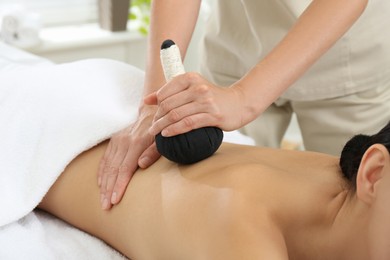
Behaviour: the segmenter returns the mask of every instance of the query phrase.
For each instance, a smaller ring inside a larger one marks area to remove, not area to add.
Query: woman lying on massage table
[[[131,259],[318,259],[390,259],[390,124],[372,137],[357,136],[350,140],[344,148],[339,165],[339,158],[317,153],[292,151],[227,144],[223,144],[215,155],[199,163],[187,166],[178,165],[163,158],[146,170],[138,170],[131,181],[122,201],[110,211],[102,211],[98,198],[100,190],[96,182],[98,165],[108,143],[104,143],[76,157],[52,187],[38,207],[101,239]]]

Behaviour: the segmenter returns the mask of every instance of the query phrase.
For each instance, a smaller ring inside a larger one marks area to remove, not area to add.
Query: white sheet
[[[0,43],[0,133],[2,137],[0,153],[0,202],[2,206],[0,213],[0,259],[124,259],[121,255],[99,240],[43,212],[33,210],[65,167],[75,156],[129,124],[135,117],[141,92],[143,73],[133,67],[119,62],[107,60],[88,60],[60,65],[54,65],[47,61],[4,45]],[[240,143],[253,144],[252,140],[241,135],[237,132],[225,133],[225,141]]]
[[[9,260],[24,260],[29,259],[50,260],[65,259],[84,260],[88,259],[115,260],[122,260],[126,258],[100,240],[81,231],[54,217],[42,211],[37,210],[28,214],[19,220],[8,225],[0,228],[0,259]]]
[[[2,137],[0,153],[1,174],[0,172],[0,202],[2,206],[0,213],[0,259],[123,259],[121,255],[100,241],[52,217],[37,211],[31,213],[64,168],[75,156],[126,126],[135,117],[139,99],[143,76],[142,72],[126,64],[107,60],[90,60],[62,65],[51,65],[47,63],[33,68],[29,67],[8,65],[0,74],[0,133]]]

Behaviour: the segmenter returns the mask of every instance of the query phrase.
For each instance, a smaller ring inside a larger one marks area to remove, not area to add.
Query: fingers
[[[161,101],[166,99],[167,98],[183,91],[190,87],[192,85],[200,84],[200,83],[204,82],[204,79],[197,73],[193,72],[190,72],[176,76],[165,85],[158,90],[156,94],[157,94],[158,101]]]
[[[258,116],[259,110],[246,105],[245,96],[240,85],[237,85],[226,88],[220,87],[212,84],[195,73],[185,73],[174,78],[153,95],[153,100],[159,105],[152,124],[148,131],[153,136],[161,132],[163,136],[168,137],[187,132],[199,128],[209,126],[215,126],[227,131],[238,129]],[[152,100],[152,97],[148,98],[148,102]]]
[[[123,161],[121,166],[117,169],[117,173],[116,178],[114,183],[106,183],[110,186],[107,186],[108,191],[107,196],[107,198],[110,198],[110,202],[114,205],[119,203],[123,196],[126,190],[127,186],[131,179],[137,167],[126,165],[129,163],[133,161],[133,159],[131,158],[125,158],[125,160]],[[110,196],[110,191],[112,191],[111,195]]]
[[[173,136],[191,131],[191,130],[206,126],[215,126],[218,121],[217,117],[218,113],[211,114],[203,111],[207,111],[205,107],[204,109],[201,108],[206,106],[199,105],[197,108],[200,110],[196,111],[196,104],[192,103],[180,107],[170,111],[167,115],[161,118],[154,123],[150,129],[150,134],[156,134],[160,132],[164,137],[168,137]]]
[[[118,142],[114,142],[117,140],[110,140],[111,148],[108,155],[104,161],[103,172],[101,176],[101,183],[100,187],[101,191],[101,204],[103,209],[110,209],[114,203],[111,202],[120,200],[126,187],[128,182],[120,188],[117,188],[115,195],[113,192],[116,185],[118,181],[118,177],[123,171],[124,166],[123,163],[127,153],[126,145],[118,145]],[[131,167],[126,166],[126,170]],[[128,177],[128,181],[131,179]],[[124,178],[122,176],[121,180]]]
[[[100,187],[101,199],[101,205],[103,209],[108,210],[114,205],[120,202],[126,190],[127,186],[138,167],[138,162],[143,158],[145,162],[142,167],[148,167],[158,159],[159,155],[156,148],[153,148],[154,136],[150,135],[147,130],[149,129],[156,110],[156,106],[148,106],[140,108],[140,113],[137,120],[127,128],[112,136],[110,140],[104,155],[100,163],[98,173],[98,184]]]
[[[159,153],[157,150],[155,141],[153,144],[146,149],[142,154],[138,162],[139,167],[143,168],[143,169],[148,167],[150,166],[159,159],[161,155]]]
[[[104,155],[101,161],[100,162],[98,172],[98,186],[101,187],[102,179],[103,177],[104,167],[106,167],[108,158],[110,157],[112,146],[111,142],[110,141],[107,147]]]
[[[135,154],[128,150],[127,153],[122,162],[119,166],[117,166],[119,161],[112,163],[112,166],[105,168],[109,170],[105,175],[106,177],[103,181],[102,185],[106,187],[103,190],[103,195],[102,208],[108,210],[114,205],[119,203],[123,196],[126,190],[127,186],[131,179],[138,166],[135,162]],[[156,148],[155,142],[149,148],[144,151],[139,160],[141,168],[146,168],[153,164],[160,156]],[[114,158],[122,158],[124,153],[118,152],[114,156]]]
[[[165,114],[165,112],[169,111],[177,105],[187,102],[191,101],[191,96],[188,95],[191,93],[185,92],[192,86],[200,85],[203,80],[199,74],[191,72],[176,76],[170,81],[160,88],[160,90],[145,97],[144,102],[149,105],[159,105],[160,108],[154,118],[159,118]],[[166,109],[161,109],[161,106],[166,106]]]
[[[175,84],[173,87],[179,84],[188,84],[185,86],[177,86],[176,90],[182,89],[182,91],[175,93],[175,91],[165,91],[165,87],[168,87],[168,84],[162,88],[162,90],[156,93],[159,106],[154,118],[154,122],[149,131],[150,134],[155,135],[161,132],[163,136],[168,137],[187,132],[194,129],[206,126],[219,126],[224,118],[220,108],[223,107],[219,103],[223,102],[225,91],[203,80],[188,80],[188,78],[183,77],[170,81]],[[170,93],[174,93],[170,97]]]
[[[101,187],[101,201],[102,209],[106,210],[111,208],[113,204],[118,204],[122,198],[125,192],[126,188],[138,166],[136,157],[134,159],[135,154],[122,148],[123,149],[119,149],[109,157],[113,159],[111,162],[110,159],[105,161],[105,165],[103,168],[102,179],[100,187]]]

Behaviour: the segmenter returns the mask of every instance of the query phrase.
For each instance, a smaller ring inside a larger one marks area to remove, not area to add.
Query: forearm
[[[144,95],[149,94],[159,89],[166,82],[162,70],[160,60],[160,47],[163,41],[167,39],[172,39],[180,48],[183,60],[194,30],[198,16],[201,0],[154,0],[152,3],[151,18],[150,31],[148,39],[148,43]]]
[[[313,64],[349,29],[362,13],[367,3],[367,0],[352,0],[348,1],[336,0],[314,0],[297,21],[282,41],[261,61],[239,81],[235,84],[243,93],[244,103],[248,105],[245,108],[247,117],[243,120],[247,122],[252,120],[261,113],[273,102]]]

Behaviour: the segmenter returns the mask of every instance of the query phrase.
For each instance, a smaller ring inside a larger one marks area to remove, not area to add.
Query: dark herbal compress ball
[[[191,164],[202,160],[214,154],[222,143],[223,135],[222,130],[216,127],[206,127],[202,128],[196,129],[186,133],[170,137],[163,137],[160,133],[155,137],[157,149],[161,155],[172,161],[182,164]]]

